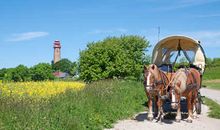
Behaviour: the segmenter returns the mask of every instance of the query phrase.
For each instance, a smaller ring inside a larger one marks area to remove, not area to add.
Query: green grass
[[[213,67],[211,68],[206,68],[205,72],[203,76],[203,79],[206,80],[216,79],[220,79],[220,67]]]
[[[208,88],[220,90],[220,79],[216,80],[204,80],[202,84]]]
[[[220,119],[220,105],[214,101],[208,98],[204,98],[205,104],[209,107],[210,111],[208,114],[209,117]]]
[[[34,130],[43,129],[48,129],[52,130],[59,129],[69,129],[74,130],[93,129],[95,130],[112,127],[112,124],[118,120],[127,118],[140,111],[144,111],[144,106],[142,105],[146,99],[142,83],[134,81],[107,80],[91,83],[93,84],[88,84],[84,90],[76,92],[69,90],[65,93],[57,96],[46,101],[35,102],[30,99],[24,98],[24,100],[19,101],[15,98],[11,97],[0,97],[0,129],[10,129],[8,130],[17,129],[36,129]]]
[[[214,89],[220,89],[220,67],[214,67],[210,68],[206,68],[205,72],[203,76],[203,81],[202,83],[209,88]]]

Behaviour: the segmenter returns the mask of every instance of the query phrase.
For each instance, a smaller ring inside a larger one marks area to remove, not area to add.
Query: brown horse
[[[188,115],[187,122],[192,122],[193,112],[193,107],[195,104],[197,100],[197,94],[200,87],[200,82],[201,78],[200,77],[200,73],[195,69],[194,68],[186,69],[180,68],[175,74],[172,81],[171,82],[171,87],[170,92],[172,103],[171,101],[171,106],[173,109],[177,109],[177,113],[176,120],[178,122],[180,122],[181,118],[181,113],[180,108],[181,108],[180,104],[181,96],[182,96],[186,97],[187,103]]]
[[[153,103],[156,103],[156,105],[154,105],[156,109],[156,111],[154,108],[154,115],[158,117],[156,118],[161,121],[162,118],[163,120],[163,109],[162,107],[163,103],[162,96],[164,96],[167,94],[167,90],[165,86],[167,85],[169,81],[166,75],[160,70],[158,68],[155,64],[152,64],[147,67],[148,66],[144,66],[144,86],[146,94],[148,98],[148,109],[149,107],[148,114],[148,120],[152,121],[154,116],[153,115]],[[159,115],[158,113],[159,111]]]

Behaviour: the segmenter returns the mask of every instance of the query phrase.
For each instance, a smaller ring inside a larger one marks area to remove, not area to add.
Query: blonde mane
[[[179,69],[175,74],[173,79],[172,86],[173,86],[177,89],[179,90],[180,94],[181,93],[184,91],[185,91],[186,88],[187,78],[186,70],[183,68]],[[177,87],[176,88],[177,84],[177,83],[181,83],[178,89]]]

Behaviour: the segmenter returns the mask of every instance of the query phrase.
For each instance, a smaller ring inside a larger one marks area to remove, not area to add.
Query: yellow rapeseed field
[[[52,96],[65,92],[65,90],[70,89],[76,90],[77,91],[83,89],[85,85],[84,83],[77,82],[73,82],[55,81],[46,81],[44,82],[25,82],[7,83],[0,83],[0,94],[3,96],[12,96],[21,97],[26,96],[40,98],[49,98]]]

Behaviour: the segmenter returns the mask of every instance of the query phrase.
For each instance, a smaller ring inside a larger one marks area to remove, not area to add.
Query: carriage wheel
[[[196,112],[197,114],[201,114],[201,101],[198,101],[196,104]]]
[[[196,110],[197,115],[198,114],[201,114],[201,105],[202,101],[200,91],[198,94],[198,99],[197,100],[199,101],[197,101],[195,106]]]

